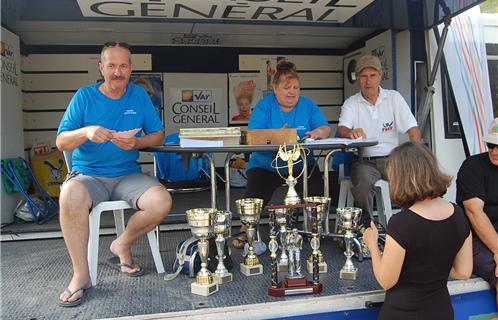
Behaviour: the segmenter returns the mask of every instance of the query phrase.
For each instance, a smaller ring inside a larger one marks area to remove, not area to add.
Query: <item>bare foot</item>
[[[67,289],[62,292],[59,297],[59,300],[63,302],[72,302],[82,298],[82,297],[84,293],[82,289],[87,289],[91,287],[91,281],[89,277],[86,279],[79,279],[79,277],[73,276],[70,283],[67,288]]]
[[[133,263],[132,258],[131,247],[129,247],[125,245],[120,244],[117,239],[111,243],[110,250],[113,254],[119,257],[120,261],[120,263],[128,265],[133,266],[133,268],[126,266],[125,265],[121,266],[121,271],[127,273],[136,273],[140,271],[141,267]]]

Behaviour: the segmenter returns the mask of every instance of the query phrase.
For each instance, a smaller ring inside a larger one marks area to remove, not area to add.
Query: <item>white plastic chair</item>
[[[384,227],[387,227],[387,224],[392,215],[392,207],[390,198],[389,193],[389,185],[387,181],[382,179],[377,181],[374,185],[377,208],[377,213],[379,221]],[[340,186],[338,203],[337,208],[350,207],[354,205],[354,199],[353,195],[351,191],[352,183],[350,179],[344,176],[344,168],[342,163],[339,168],[339,176]],[[337,222],[336,222],[334,230],[335,234],[337,231]]]
[[[121,235],[124,231],[125,227],[124,214],[124,210],[132,208],[126,201],[120,200],[116,201],[108,201],[102,202],[95,206],[90,213],[89,220],[88,262],[92,285],[95,286],[97,282],[98,255],[99,247],[100,225],[100,217],[103,212],[113,212],[117,236]],[[164,273],[165,271],[158,244],[158,239],[159,231],[157,227],[149,232],[148,232],[147,236],[156,268],[158,273]],[[71,171],[72,163],[72,152],[68,151],[64,151],[64,156],[69,173]]]

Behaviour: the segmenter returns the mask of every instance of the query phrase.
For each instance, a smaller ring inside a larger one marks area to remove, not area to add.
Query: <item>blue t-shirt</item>
[[[145,90],[135,84],[128,84],[125,94],[120,99],[111,99],[100,92],[98,88],[101,83],[96,83],[79,89],[73,97],[60,123],[57,134],[82,128],[88,126],[98,125],[111,130],[122,131],[141,128],[146,135],[163,129],[162,123]],[[110,141],[103,143],[96,143],[87,140],[72,152],[72,170],[80,172],[87,175],[94,176],[114,177],[132,174],[142,171],[137,161],[139,156],[139,150],[123,150]],[[141,135],[140,131],[137,136]]]
[[[303,96],[299,97],[297,105],[289,112],[283,112],[280,107],[275,95],[272,94],[260,100],[252,111],[248,129],[252,130],[257,129],[272,129],[283,128],[287,124],[287,128],[296,128],[300,139],[304,137],[306,132],[313,130],[328,123],[325,117],[314,102]],[[274,154],[270,152],[253,152],[247,169],[255,167],[261,168],[273,172],[278,172],[272,166],[272,162],[274,158]],[[278,170],[281,174],[288,174],[286,163],[279,160],[278,167],[286,167]],[[311,166],[315,161],[310,153],[307,160]],[[302,161],[293,167],[297,170],[302,169]]]

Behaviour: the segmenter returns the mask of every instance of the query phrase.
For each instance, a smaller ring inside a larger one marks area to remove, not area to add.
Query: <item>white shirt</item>
[[[350,129],[361,128],[365,131],[367,138],[377,139],[379,143],[375,146],[364,148],[362,155],[370,157],[373,156],[385,156],[389,154],[393,148],[399,145],[399,138],[398,133],[406,133],[411,127],[417,127],[417,122],[404,98],[396,90],[390,90],[379,88],[379,95],[374,106],[364,98],[360,92],[352,96],[345,101],[341,109],[341,113],[338,126],[344,126]]]

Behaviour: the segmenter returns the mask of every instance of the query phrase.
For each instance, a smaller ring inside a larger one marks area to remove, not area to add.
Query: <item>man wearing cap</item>
[[[392,149],[399,145],[398,133],[407,133],[411,141],[419,142],[421,137],[416,120],[405,100],[397,91],[384,89],[380,87],[382,68],[378,57],[371,55],[365,55],[360,58],[356,67],[356,74],[360,92],[347,99],[343,104],[339,120],[338,131],[339,136],[352,139],[363,139],[368,138],[378,140],[377,145],[363,149],[360,158],[351,164],[351,179],[353,186],[351,190],[355,200],[355,205],[363,210],[365,218],[372,217],[374,192],[374,183],[381,179],[387,179],[385,171],[385,162]]]
[[[464,207],[465,211],[473,229],[473,273],[488,281],[492,287],[498,291],[498,284],[497,280],[498,272],[498,118],[495,118],[488,132],[482,139],[486,144],[489,151],[471,156],[464,161],[458,173],[457,180],[457,202]],[[498,308],[498,293],[495,300]]]

